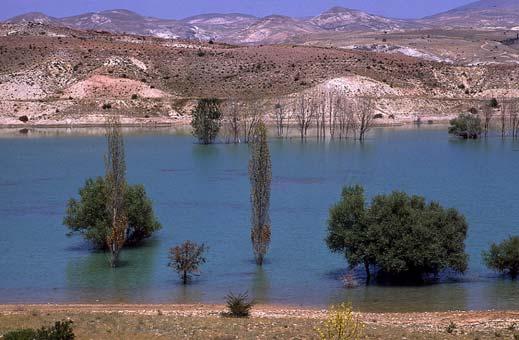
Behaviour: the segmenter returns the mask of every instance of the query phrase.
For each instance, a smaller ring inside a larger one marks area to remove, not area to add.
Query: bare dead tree
[[[322,111],[323,113],[325,103],[323,101],[324,97],[321,97],[322,93],[315,93],[313,98],[311,100],[311,105],[312,105],[311,109],[313,112],[313,117],[315,121],[316,130],[316,134],[317,140],[321,140],[322,138],[322,127],[323,123],[322,120]]]
[[[513,138],[515,139],[518,137],[519,131],[519,104],[516,100],[512,100],[507,104],[508,106],[508,110],[510,118],[510,130]]]
[[[339,139],[348,138],[352,133],[352,137],[356,139],[357,135],[358,126],[357,117],[355,114],[355,102],[343,96],[338,96],[335,101],[335,109],[337,118],[338,128],[338,135]]]
[[[227,141],[236,144],[241,142],[240,133],[240,125],[243,118],[243,104],[239,101],[235,99],[228,99],[222,107],[223,113],[224,129],[224,133],[226,136]]]
[[[286,122],[285,121],[287,117],[285,107],[282,103],[278,102],[279,103],[276,103],[274,107],[275,111],[275,117],[277,132],[277,137],[281,138],[284,134],[285,126]]]
[[[367,132],[373,127],[373,123],[375,114],[375,109],[373,100],[369,97],[359,97],[355,102],[355,112],[357,123],[358,121],[359,140],[363,141]]]
[[[107,212],[111,219],[111,227],[107,234],[106,242],[110,253],[110,263],[111,267],[116,267],[118,263],[119,254],[124,245],[126,239],[128,220],[124,199],[126,188],[126,170],[124,144],[119,117],[115,115],[111,115],[107,117],[106,126],[107,124],[106,133],[108,149],[105,159],[105,171],[107,190]]]
[[[339,135],[339,139],[347,138],[347,133],[348,133],[347,129],[349,118],[348,116],[349,114],[347,106],[348,106],[346,100],[342,97],[338,97],[336,103],[336,111],[338,123]]]
[[[295,100],[294,114],[300,134],[301,140],[305,139],[307,135],[307,132],[311,124],[315,112],[312,101],[303,94],[302,94]]]
[[[318,118],[319,124],[318,133],[320,138],[323,140],[327,139],[326,138],[326,129],[327,113],[329,109],[327,106],[328,104],[328,98],[330,94],[328,91],[324,92],[322,98],[320,99],[319,110],[319,114],[318,112],[319,120]]]
[[[249,100],[244,103],[243,115],[243,119],[241,121],[241,129],[243,134],[243,138],[245,143],[249,143],[253,135],[255,129],[260,122],[261,122],[265,107],[265,103],[260,100]]]
[[[507,109],[507,105],[502,101],[501,100],[500,115],[500,119],[501,133],[501,137],[504,138],[506,134],[506,127]]]
[[[334,92],[330,92],[328,98],[327,97],[328,104],[327,109],[328,107],[328,114],[329,130],[330,138],[335,138],[337,119],[337,106],[338,96],[337,98]]]
[[[287,138],[288,140],[289,135],[289,131],[291,126],[291,122],[292,114],[290,111],[291,110],[286,110],[286,123],[285,134],[285,138]],[[287,106],[291,106],[292,104],[288,103]]]
[[[481,121],[483,125],[483,133],[485,138],[487,138],[490,127],[491,120],[493,115],[493,110],[490,105],[489,105],[485,103],[481,108],[480,111]]]

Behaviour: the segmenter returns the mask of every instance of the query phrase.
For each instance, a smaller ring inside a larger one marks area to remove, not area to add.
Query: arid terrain
[[[415,121],[419,117],[424,120],[444,120],[492,98],[519,98],[519,65],[509,60],[512,51],[495,63],[466,64],[462,62],[441,62],[418,56],[408,56],[401,53],[386,53],[322,46],[280,45],[237,46],[224,44],[78,30],[35,23],[3,24],[0,28],[0,124],[13,126],[34,125],[86,125],[103,123],[106,112],[120,112],[125,118],[123,122],[129,124],[173,124],[190,122],[189,114],[196,99],[205,97],[232,98],[263,101],[265,114],[269,114],[277,102],[287,102],[287,109],[291,110],[290,100],[299,93],[306,92],[314,94],[332,91],[349,98],[367,96],[375,98],[377,111],[384,117],[379,122],[396,123]],[[467,48],[446,42],[443,46]],[[28,123],[19,119],[27,115]],[[366,35],[357,39],[373,39]]]
[[[261,110],[266,117],[272,117],[275,104],[282,103],[288,113],[295,110],[293,99],[302,94],[311,97],[333,95],[346,98],[373,97],[379,125],[398,124],[417,121],[445,121],[490,99],[510,100],[519,97],[519,7],[514,0],[483,0],[423,19],[392,19],[340,7],[336,7],[310,18],[300,19],[277,15],[260,18],[244,14],[205,14],[178,20],[147,17],[125,10],[113,10],[61,18],[50,17],[42,13],[29,13],[12,18],[0,25],[0,126],[99,125],[108,111],[123,114],[123,122],[130,125],[185,124],[190,121],[190,111],[198,98],[215,97],[225,100],[261,101]]]
[[[322,327],[322,323],[327,314],[325,310],[270,306],[259,306],[253,311],[251,318],[239,319],[222,316],[226,307],[215,305],[5,305],[0,307],[0,334],[19,328],[37,328],[61,320],[68,319],[72,320],[75,334],[79,339],[113,339],[116,333],[118,338],[145,339],[167,338],[172,339],[317,339],[316,328]],[[370,339],[493,339],[497,338],[512,339],[519,334],[516,328],[519,321],[519,312],[445,312],[443,313],[411,313],[407,314],[358,313],[359,320],[364,324],[363,338]]]

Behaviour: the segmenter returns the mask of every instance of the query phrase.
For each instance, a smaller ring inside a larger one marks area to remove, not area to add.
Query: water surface
[[[324,142],[273,139],[270,143],[273,167],[272,208],[272,242],[265,267],[259,270],[254,264],[250,241],[250,224],[249,183],[247,173],[248,149],[246,145],[196,145],[191,136],[166,130],[142,131],[125,136],[129,183],[143,183],[154,203],[156,213],[164,228],[140,248],[125,250],[122,255],[123,268],[109,269],[106,254],[93,251],[79,236],[67,237],[62,221],[68,198],[75,196],[86,178],[104,174],[103,157],[106,147],[104,138],[96,133],[51,133],[3,136],[0,140],[0,251],[0,303],[37,302],[100,302],[153,303],[222,302],[228,292],[247,291],[261,302],[310,306],[349,301],[360,310],[393,311],[519,309],[519,283],[505,279],[485,269],[481,261],[481,252],[494,242],[519,233],[519,198],[517,192],[519,180],[519,144],[494,138],[484,141],[460,141],[449,137],[444,129],[376,129],[364,144],[347,141]],[[469,234],[466,244],[470,259],[470,269],[465,276],[445,275],[440,284],[410,287],[364,286],[351,290],[344,289],[339,279],[347,265],[340,255],[330,253],[324,242],[328,209],[339,197],[342,185],[363,184],[369,197],[397,189],[438,201],[445,206],[455,207],[466,215],[469,225]],[[181,285],[176,274],[168,266],[167,249],[187,239],[205,243],[210,247],[202,274],[186,287]]]

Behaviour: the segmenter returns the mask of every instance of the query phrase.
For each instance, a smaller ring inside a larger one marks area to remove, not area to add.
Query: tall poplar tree
[[[271,225],[269,213],[270,205],[270,198],[272,174],[270,153],[267,141],[267,131],[264,123],[260,122],[255,129],[253,137],[250,144],[251,157],[249,163],[249,174],[251,186],[251,198],[252,212],[251,221],[252,225],[251,232],[251,239],[256,262],[259,266],[263,265],[264,258],[267,252],[271,239]]]
[[[120,252],[125,242],[128,223],[128,218],[125,203],[126,179],[126,170],[124,146],[120,120],[116,115],[110,115],[107,119],[106,133],[108,150],[105,159],[106,192],[107,198],[107,208],[111,223],[111,227],[107,234],[106,240],[108,249],[110,253],[110,265],[115,268],[118,264],[118,260]]]

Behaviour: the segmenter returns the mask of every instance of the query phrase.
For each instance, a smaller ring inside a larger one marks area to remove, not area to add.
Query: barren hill
[[[430,24],[443,27],[443,28],[450,27],[495,28],[502,28],[515,29],[519,30],[519,1],[515,0],[481,0],[470,4],[453,9],[449,11],[431,16],[420,21],[421,23]]]
[[[84,124],[101,123],[108,110],[122,113],[130,123],[159,123],[186,122],[194,99],[205,97],[260,99],[267,103],[266,114],[276,101],[288,101],[300,92],[335,90],[347,97],[370,96],[376,98],[378,111],[385,115],[393,115],[402,120],[412,120],[419,116],[444,118],[467,109],[477,100],[499,97],[519,97],[519,65],[456,66],[402,55],[330,48],[289,45],[265,46],[237,46],[90,31],[75,31],[67,28],[27,23],[18,25],[6,24],[0,26],[0,109],[3,124],[22,124],[18,118],[27,115],[31,124]]]
[[[341,7],[334,7],[311,19],[310,22],[321,28],[328,30],[341,31],[378,31],[385,30],[389,31],[393,30],[410,29],[415,29],[423,26],[408,20],[392,19],[367,13],[362,11],[354,10]]]

